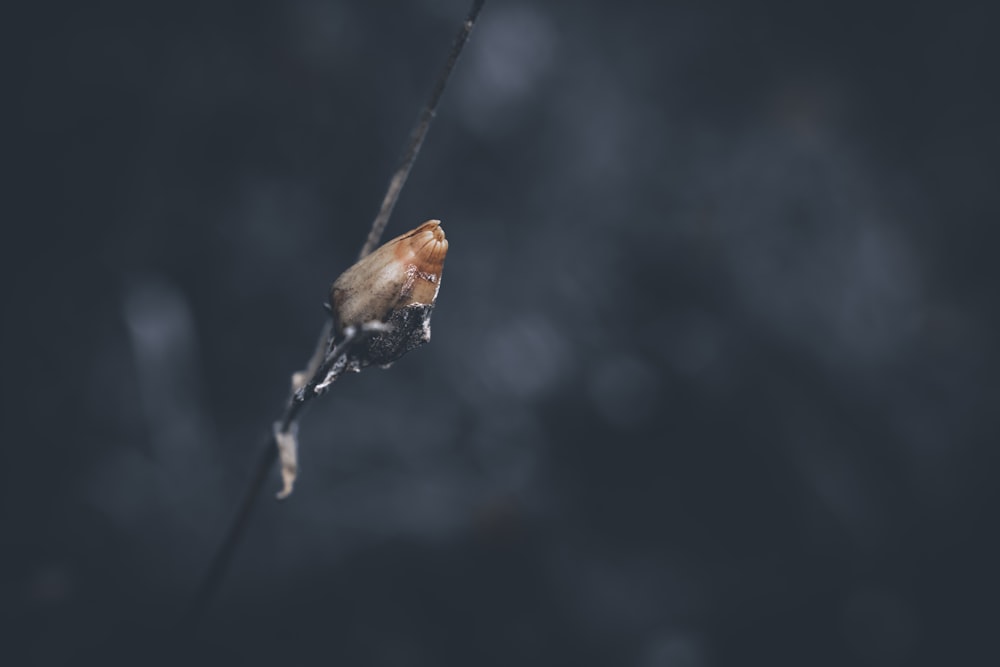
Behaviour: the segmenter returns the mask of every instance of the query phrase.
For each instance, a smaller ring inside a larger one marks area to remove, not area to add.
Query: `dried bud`
[[[448,243],[438,220],[430,220],[413,230],[386,243],[345,271],[333,284],[330,296],[330,304],[337,320],[338,331],[348,326],[358,326],[371,321],[387,321],[393,310],[415,303],[433,305],[439,287],[441,272],[448,247]]]
[[[372,335],[354,356],[356,369],[371,364],[387,365],[430,338],[430,316],[439,289],[443,265],[448,248],[448,242],[438,220],[430,220],[411,231],[391,240],[347,269],[333,284],[330,295],[330,305],[334,320],[334,339],[341,339],[348,327],[361,328],[374,321],[390,325],[390,330]]]

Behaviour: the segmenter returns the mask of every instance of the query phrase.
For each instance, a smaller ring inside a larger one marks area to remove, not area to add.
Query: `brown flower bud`
[[[443,265],[448,248],[448,242],[438,220],[429,220],[415,229],[389,241],[350,267],[333,283],[330,294],[330,305],[334,320],[334,338],[342,338],[347,327],[360,327],[373,321],[391,325],[391,330],[373,335],[357,358],[359,368],[372,363],[387,365],[410,349],[430,340],[429,318],[439,290]]]

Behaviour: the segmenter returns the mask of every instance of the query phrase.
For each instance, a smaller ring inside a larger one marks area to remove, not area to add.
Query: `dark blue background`
[[[997,133],[995,16],[980,4],[743,2],[488,2],[388,231],[390,237],[439,217],[451,243],[430,344],[385,370],[344,378],[303,421],[300,485],[280,504],[275,473],[199,639],[173,629],[237,503],[260,438],[281,409],[289,378],[311,352],[328,284],[354,259],[414,119],[466,10],[464,0],[385,3],[297,0],[289,2],[68,3],[31,7],[18,18],[6,100],[18,119],[8,156],[15,169],[6,218],[9,279],[2,503],[5,542],[0,594],[4,664],[84,664],[595,665],[673,666],[987,664],[996,651],[997,384]]]

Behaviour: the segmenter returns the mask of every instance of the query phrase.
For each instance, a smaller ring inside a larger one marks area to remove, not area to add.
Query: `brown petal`
[[[334,283],[331,289],[330,302],[339,334],[347,326],[357,326],[370,321],[388,322],[394,310],[413,304],[433,305],[440,285],[441,274],[448,247],[448,242],[438,220],[429,220],[413,230],[391,240],[346,270]]]

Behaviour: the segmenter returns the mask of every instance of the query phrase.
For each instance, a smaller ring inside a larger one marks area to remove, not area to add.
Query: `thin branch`
[[[416,124],[411,132],[407,147],[396,171],[392,176],[380,209],[372,224],[370,232],[358,258],[363,258],[369,254],[377,247],[403,187],[416,160],[437,109],[438,104],[454,66],[458,59],[471,32],[485,0],[474,0],[469,12],[456,37],[445,65]]]
[[[344,369],[340,362],[345,363],[353,346],[360,345],[372,333],[386,330],[381,323],[368,323],[348,334],[334,346],[332,322],[326,321],[315,350],[305,370],[293,376],[292,391],[280,418],[263,442],[249,483],[235,515],[198,588],[191,605],[180,622],[183,628],[196,629],[229,569],[236,549],[244,533],[256,501],[272,467],[279,458],[279,445],[284,436],[290,436],[293,442],[299,419],[308,402],[323,392],[335,376]],[[412,132],[400,165],[390,181],[384,200],[360,254],[361,259],[372,252],[378,244],[404,184],[416,160],[447,82],[467,40],[485,0],[474,0],[467,17],[458,33],[444,68],[438,78]],[[291,489],[286,485],[285,493]]]
[[[242,499],[237,512],[222,542],[215,553],[208,569],[201,582],[190,607],[181,620],[182,627],[196,628],[223,579],[242,536],[258,495],[265,482],[271,468],[278,457],[278,453],[274,433],[270,432],[266,438],[259,446],[259,452],[252,476]]]
[[[293,391],[279,420],[263,443],[252,477],[237,514],[216,554],[196,595],[189,616],[196,620],[200,618],[222,580],[245,528],[253,507],[270,469],[278,457],[281,436],[290,435],[294,438],[299,417],[309,401],[321,394],[335,365],[356,345],[373,332],[384,330],[384,325],[362,326],[359,331],[351,328],[347,331],[344,340],[335,345],[330,345],[327,340],[320,341],[322,348],[326,350],[313,369],[309,382]]]

